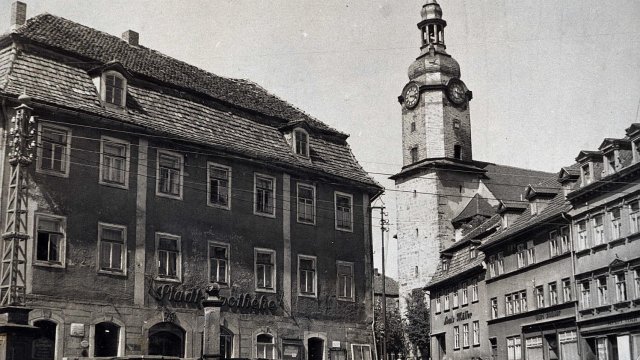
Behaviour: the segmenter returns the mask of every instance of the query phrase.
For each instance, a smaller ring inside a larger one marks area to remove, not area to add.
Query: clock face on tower
[[[403,92],[404,103],[407,109],[411,109],[415,107],[418,103],[420,98],[420,93],[419,88],[417,84],[412,82],[408,84],[405,88]]]
[[[460,105],[466,102],[467,98],[467,92],[465,84],[461,80],[457,79],[451,79],[447,85],[447,95],[450,101],[457,105]]]

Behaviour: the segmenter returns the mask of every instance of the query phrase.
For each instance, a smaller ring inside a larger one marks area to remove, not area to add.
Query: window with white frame
[[[207,170],[208,170],[208,194],[207,198],[208,200],[207,204],[210,206],[226,209],[230,209],[231,203],[231,181],[232,169],[227,166],[209,162]]]
[[[36,214],[35,218],[36,226],[35,263],[41,265],[64,266],[65,260],[65,219],[61,217],[40,214]]]
[[[536,260],[535,255],[535,249],[534,242],[532,241],[528,241],[527,244],[527,248],[526,252],[527,256],[527,264],[530,265],[535,264]]]
[[[126,227],[118,225],[99,223],[98,228],[99,270],[103,272],[126,274],[126,255],[127,251],[126,246]]]
[[[473,321],[472,325],[473,337],[472,342],[473,340],[473,345],[475,346],[480,344],[479,331],[479,321]]]
[[[470,246],[469,249],[469,259],[472,260],[476,258],[477,258],[478,252],[478,250],[476,246]]]
[[[590,168],[590,164],[586,164],[581,167],[582,182],[582,186],[585,186],[591,183],[592,182],[592,178]]]
[[[505,306],[507,315],[512,315],[521,313],[527,311],[526,290],[520,291],[505,295]]]
[[[442,271],[448,271],[449,269],[449,258],[445,257],[441,259],[441,267]]]
[[[455,326],[454,329],[454,349],[459,349],[460,347],[460,330],[458,326]]]
[[[469,347],[469,324],[467,323],[465,324],[463,324],[463,339],[462,344],[463,342],[463,347]]]
[[[157,171],[157,189],[156,194],[162,196],[182,199],[183,158],[182,155],[172,152],[164,150],[158,150]]]
[[[498,316],[498,302],[497,298],[492,298],[490,301],[491,315],[491,319],[496,319]]]
[[[536,303],[537,308],[542,308],[545,306],[544,303],[544,289],[542,285],[535,287]]]
[[[489,273],[490,277],[495,277],[496,275],[496,262],[495,255],[491,255],[490,257],[489,255],[488,265]]]
[[[457,287],[454,287],[453,290],[453,295],[452,300],[453,298],[453,304],[452,308],[454,309],[459,307],[459,300],[458,291]]]
[[[536,337],[525,338],[525,359],[543,359],[543,355],[542,336],[534,336]]]
[[[472,302],[477,302],[479,299],[477,278],[472,281],[471,287],[472,285]]]
[[[274,250],[268,249],[259,249],[254,249],[255,269],[254,268],[255,276],[255,283],[256,291],[260,291],[275,292],[276,272],[275,264],[276,262],[276,254]]]
[[[500,275],[504,273],[504,262],[503,253],[501,252],[499,252],[496,257],[497,268],[496,266],[497,275]]]
[[[559,301],[558,300],[558,296],[557,281],[556,283],[555,281],[548,284],[549,302],[549,306],[557,305]]]
[[[297,221],[301,223],[310,224],[315,224],[315,186],[307,184],[299,183],[297,185]]]
[[[526,312],[527,310],[527,297],[526,290],[521,290],[520,293],[520,306],[521,312]]]
[[[635,299],[640,298],[640,268],[636,268],[633,272],[634,276],[635,292]]]
[[[621,210],[619,207],[613,209],[609,212],[610,224],[610,239],[613,240],[617,239],[621,237]]]
[[[435,311],[436,313],[440,313],[441,311],[441,299],[440,294],[436,294],[435,303]]]
[[[353,263],[339,261],[337,264],[337,284],[338,292],[337,296],[339,300],[354,300],[354,272]]]
[[[549,239],[550,257],[552,257],[556,256],[560,253],[559,250],[559,246],[558,235],[557,231],[551,231],[549,235]]]
[[[525,244],[518,244],[517,247],[517,264],[518,268],[521,268],[525,266],[526,265],[525,260]]]
[[[622,302],[627,300],[626,278],[624,272],[621,272],[614,275],[616,287],[616,296],[617,302]]]
[[[515,312],[515,310],[513,298],[513,294],[508,294],[506,295],[505,296],[505,311],[506,315],[513,315]]]
[[[158,278],[168,280],[175,280],[179,281],[181,278],[181,241],[179,236],[162,233],[156,233],[156,255],[158,267]]]
[[[260,359],[276,359],[274,336],[267,334],[259,334],[256,338],[256,357]]]
[[[563,279],[562,281],[563,295],[563,302],[567,302],[571,301],[573,297],[572,294],[572,286],[571,279]]]
[[[579,359],[578,347],[577,340],[577,332],[574,330],[567,331],[560,331],[558,334],[558,338],[560,345],[561,359]]]
[[[124,188],[128,188],[129,154],[129,143],[125,141],[120,140],[103,136],[101,140],[100,176],[100,183],[106,185],[111,185]]]
[[[338,192],[335,192],[335,209],[336,223],[335,225],[337,230],[353,231],[353,199],[352,195]]]
[[[301,129],[295,129],[294,132],[294,141],[295,153],[303,157],[308,158],[309,156],[309,138],[308,134],[305,130]]]
[[[463,282],[461,286],[461,305],[463,305],[463,306],[468,304],[468,290],[467,283],[465,282]]]
[[[598,245],[603,244],[605,240],[604,235],[604,231],[603,214],[598,214],[593,217],[592,221],[594,240],[594,245]]]
[[[208,252],[209,258],[209,282],[213,283],[217,283],[221,285],[229,285],[229,244],[214,242],[209,242]]]
[[[602,306],[603,305],[607,305],[608,303],[608,295],[607,278],[605,277],[601,277],[597,279],[598,301],[598,305]]]
[[[352,360],[372,360],[371,353],[371,349],[369,345],[357,344],[352,344]]]
[[[68,128],[40,122],[38,131],[37,168],[39,172],[66,177],[69,173],[71,141],[71,130]]]
[[[589,309],[591,306],[590,282],[587,280],[580,283],[581,300],[580,298],[580,300],[582,309]]]
[[[630,232],[635,233],[640,231],[640,222],[639,224],[640,218],[640,201],[636,200],[629,203]]]
[[[578,250],[583,250],[588,248],[587,229],[586,219],[582,221],[578,222],[577,226],[578,242]]]
[[[562,253],[565,253],[570,251],[571,250],[571,246],[569,234],[569,228],[565,226],[560,229],[560,244],[561,248],[560,249]]]
[[[444,296],[444,311],[449,311],[450,307],[450,295],[448,291],[447,291]]]
[[[107,103],[112,104],[119,106],[125,106],[126,102],[126,79],[122,75],[117,72],[113,71],[108,71],[103,74],[104,88],[103,96],[103,100]]]
[[[506,338],[507,344],[507,360],[521,360],[521,356],[522,351],[521,348],[521,340],[520,336],[514,336],[512,337],[508,337]]]
[[[298,272],[299,294],[305,296],[316,296],[316,257],[302,255],[298,255]]]
[[[254,190],[255,194],[254,203],[254,213],[260,215],[275,217],[275,198],[276,179],[270,176],[259,174],[255,174],[254,183]]]

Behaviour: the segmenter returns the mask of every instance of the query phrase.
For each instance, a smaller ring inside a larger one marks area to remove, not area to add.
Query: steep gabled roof
[[[486,217],[490,217],[495,214],[495,210],[489,203],[485,198],[478,194],[476,194],[467,204],[463,210],[452,220],[452,223],[457,223],[474,217],[478,215]]]
[[[393,297],[399,297],[399,287],[398,282],[394,279],[387,276],[385,278],[386,296]],[[383,279],[382,274],[376,272],[374,275],[374,295],[378,296],[379,294],[381,297],[383,288],[382,279]]]
[[[555,174],[546,172],[509,166],[487,163],[483,167],[486,171],[485,175],[486,177],[483,181],[484,185],[489,189],[496,199],[505,201],[522,201],[522,195],[528,185],[533,184],[537,184]]]

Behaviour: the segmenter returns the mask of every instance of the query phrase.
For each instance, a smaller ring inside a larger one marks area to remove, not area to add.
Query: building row
[[[1,209],[12,209],[13,123],[25,110],[33,120],[34,161],[26,167],[27,185],[25,218],[27,235],[23,306],[31,309],[28,321],[39,332],[22,359],[45,359],[155,355],[197,358],[201,355],[204,320],[201,304],[207,285],[218,282],[224,300],[220,325],[220,344],[224,358],[317,359],[371,359],[373,355],[373,278],[370,204],[383,190],[357,163],[343,134],[280,99],[250,81],[225,78],[200,69],[140,45],[138,33],[129,30],[119,38],[47,13],[26,20],[26,4],[15,2],[12,9],[12,30],[0,38],[1,153]]]

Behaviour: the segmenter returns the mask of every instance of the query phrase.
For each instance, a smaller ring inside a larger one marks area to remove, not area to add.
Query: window
[[[580,283],[581,299],[582,309],[587,309],[591,307],[590,300],[590,285],[589,281],[584,281]]]
[[[513,294],[508,294],[506,295],[505,296],[505,303],[506,315],[512,315],[515,313],[515,309],[514,304],[515,306],[513,299]]]
[[[36,229],[37,233],[36,238],[36,263],[41,265],[64,266],[65,258],[65,233],[64,235],[65,222],[64,218],[45,215],[36,214]]]
[[[272,335],[266,334],[259,334],[256,338],[256,357],[262,359],[276,359],[274,339]]]
[[[158,153],[157,178],[157,190],[156,195],[174,198],[178,199],[182,199],[182,188],[183,166],[183,157],[179,154],[163,150],[159,150]]]
[[[578,349],[577,342],[577,334],[575,330],[571,330],[569,331],[562,331],[558,333],[558,336],[560,344],[561,359],[579,359]]]
[[[525,266],[525,245],[523,244],[518,244],[517,247],[517,262],[518,268],[521,268]]]
[[[338,300],[354,300],[354,274],[353,263],[343,262],[337,262],[337,273]]]
[[[506,338],[507,342],[507,359],[510,360],[521,360],[521,338],[518,336],[513,336],[515,337],[510,337]]]
[[[126,256],[127,252],[126,245],[126,227],[117,225],[98,223],[98,247],[100,252],[99,255],[99,270],[103,272],[126,274]]]
[[[436,313],[440,313],[441,311],[441,299],[440,294],[436,294],[435,303],[435,311]]]
[[[593,222],[594,246],[595,245],[599,245],[604,243],[604,233],[603,220],[603,216],[602,214],[594,215]]]
[[[448,271],[449,269],[449,259],[447,258],[443,258],[441,261],[442,272],[443,271]]]
[[[129,143],[116,139],[106,137],[102,137],[101,142],[100,184],[109,185],[125,188],[128,188],[129,154]]]
[[[458,289],[454,287],[453,292],[453,306],[452,308],[454,309],[459,307],[459,302]]]
[[[495,257],[496,256],[493,255],[489,256],[488,264],[489,272],[490,277],[495,277],[496,275],[496,262]]]
[[[229,244],[213,242],[209,242],[209,282],[213,283],[215,282],[221,285],[229,285]]]
[[[470,247],[469,248],[469,259],[472,260],[476,258],[477,258],[478,252],[478,250],[476,246],[472,246]]]
[[[543,286],[537,286],[535,289],[536,300],[536,304],[537,308],[542,308],[545,306],[544,303],[544,291]]]
[[[315,224],[315,186],[311,185],[303,184],[298,183],[297,186],[297,218],[298,222],[302,223],[311,224]]]
[[[536,260],[535,259],[535,249],[534,242],[532,241],[528,241],[527,244],[527,264],[530,265],[535,264]]]
[[[584,221],[580,221],[577,225],[578,241],[578,250],[583,250],[588,248],[587,236],[587,232],[586,221],[582,220]]]
[[[119,74],[115,72],[108,72],[104,74],[104,101],[107,103],[116,105],[121,106],[125,106],[126,88],[126,80]]]
[[[584,186],[590,184],[592,181],[590,169],[590,165],[588,164],[584,164],[581,169],[582,177],[582,186]]]
[[[476,302],[479,300],[478,291],[478,287],[477,280],[474,280],[472,283],[472,302]]]
[[[305,296],[316,296],[316,258],[311,256],[299,255],[298,258],[298,274],[299,294]]]
[[[523,291],[516,292],[509,294],[505,295],[505,300],[506,314],[511,315],[518,314],[527,311],[526,290],[521,290]]]
[[[463,282],[461,288],[461,303],[463,306],[468,304],[468,290],[467,283],[465,282]]]
[[[569,236],[569,229],[568,227],[564,227],[560,229],[560,234],[561,244],[560,242],[561,248],[561,252],[564,253],[569,252],[571,249],[570,241]]]
[[[549,237],[550,256],[553,257],[559,254],[558,239],[557,232],[555,231],[551,231]]]
[[[454,329],[454,349],[459,349],[460,347],[460,331],[458,326],[455,326]]]
[[[556,305],[558,304],[558,300],[557,283],[553,282],[548,284],[549,298],[549,305],[551,306]]]
[[[614,208],[616,209],[612,209],[610,212],[609,211],[611,228],[610,227],[611,234],[609,235],[611,235],[610,239],[612,240],[617,239],[621,237],[621,224],[620,220],[621,210],[620,208]]]
[[[638,268],[634,270],[634,274],[635,292],[635,298],[640,298],[640,268]]]
[[[526,290],[522,290],[520,293],[520,302],[521,306],[520,307],[522,312],[526,312],[527,310],[527,297]]]
[[[336,225],[336,229],[340,230],[349,231],[353,231],[353,212],[352,207],[353,199],[352,195],[338,192],[335,192],[334,197],[335,203]]]
[[[158,276],[160,279],[181,281],[181,242],[179,236],[160,233],[156,233],[156,256],[158,263]]]
[[[366,345],[352,344],[352,356],[353,354],[352,360],[372,360],[371,355],[371,350],[369,345]]]
[[[450,294],[447,292],[444,297],[444,311],[448,311],[450,307],[450,301],[449,303]]]
[[[454,145],[454,158],[457,159],[462,159],[461,145]]]
[[[296,129],[294,132],[295,149],[295,153],[303,157],[308,158],[309,156],[309,138],[308,133],[304,130],[300,129]]]
[[[627,300],[626,281],[624,272],[619,273],[615,274],[616,290],[616,296],[617,302],[622,302]]]
[[[616,152],[608,154],[605,156],[608,170],[607,173],[609,175],[614,174],[616,171],[616,163],[615,158],[616,160],[615,153]]]
[[[254,268],[255,276],[255,283],[256,291],[260,291],[275,292],[276,269],[275,268],[275,258],[276,254],[274,250],[266,249],[259,249],[254,249],[255,269]]]
[[[231,195],[231,177],[232,171],[230,167],[209,162],[208,165],[208,204],[210,206],[226,209],[230,209],[231,201],[230,203]]]
[[[504,262],[503,253],[501,252],[500,251],[497,255],[497,275],[500,275],[504,273]]]
[[[568,302],[572,300],[572,293],[571,280],[569,279],[564,279],[562,280],[563,294],[563,302]]]
[[[640,213],[640,201],[637,200],[632,202],[629,204],[630,216],[629,214],[630,220],[630,229],[631,233],[635,233],[640,231],[639,223]]]
[[[67,177],[69,174],[69,166],[70,160],[69,156],[71,147],[71,130],[67,128],[44,123],[40,123],[38,132],[37,169],[40,172],[52,175]]]
[[[468,324],[463,324],[463,347],[469,347],[469,324],[467,323]]]
[[[596,338],[596,352],[597,360],[610,360],[610,358],[607,339],[606,337]]]
[[[480,344],[479,331],[479,321],[474,321],[472,324],[473,337],[472,341],[474,346]]]
[[[414,147],[410,149],[410,151],[411,163],[415,163],[418,162],[418,147]]]
[[[598,301],[598,305],[604,305],[608,304],[607,280],[606,277],[601,277],[597,279]]]
[[[496,319],[498,316],[498,303],[497,298],[492,298],[490,301],[491,313],[491,317],[492,319]]]
[[[525,349],[526,353],[524,358],[528,360],[539,359],[543,359],[543,355],[542,336],[536,336],[534,337],[526,338],[525,343]]]
[[[255,194],[254,205],[254,214],[271,217],[275,217],[275,191],[276,179],[273,177],[260,174],[255,174],[254,177]]]

